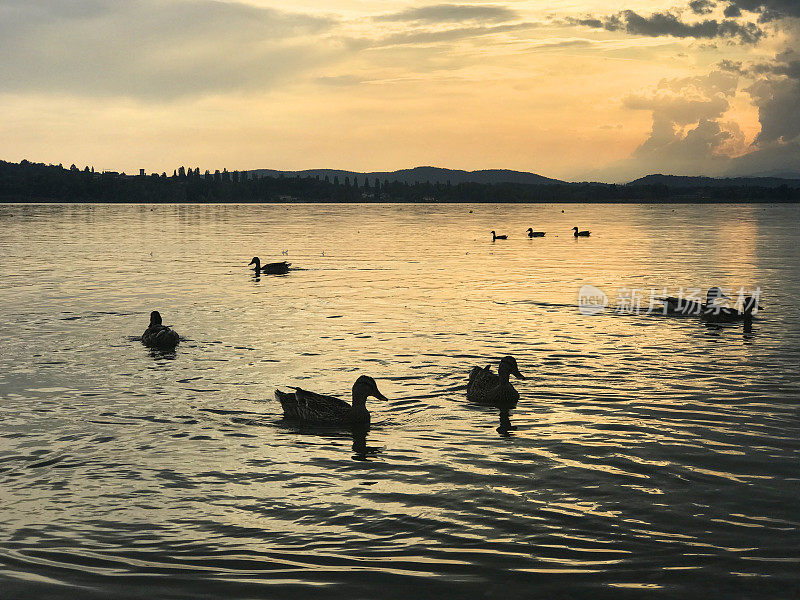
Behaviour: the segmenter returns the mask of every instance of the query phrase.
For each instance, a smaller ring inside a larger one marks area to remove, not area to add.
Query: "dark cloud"
[[[647,16],[643,16],[631,10],[626,10],[617,14],[600,19],[592,17],[580,19],[568,19],[568,23],[596,28],[603,28],[610,31],[624,31],[630,34],[652,37],[670,36],[681,38],[710,39],[720,38],[737,39],[742,43],[751,44],[758,42],[765,34],[755,23],[742,23],[729,19],[720,21],[711,19],[691,23],[683,22],[678,15],[671,12],[657,12]]]
[[[328,19],[255,7],[249,4],[206,0],[167,2],[160,0],[131,0],[124,2],[109,0],[78,0],[68,3],[57,0],[0,1],[0,88],[6,92],[56,92],[100,96],[122,96],[160,100],[245,89],[268,89],[277,82],[331,59],[333,51],[324,49],[316,37],[330,30],[335,23]]]
[[[800,141],[800,88],[800,62],[791,50],[777,55],[773,62],[750,65],[746,71],[757,80],[746,89],[758,109],[761,130],[755,142],[757,146],[776,142],[785,143],[792,141]]]
[[[800,17],[800,3],[796,0],[729,0],[728,8],[726,9],[726,16],[737,16],[744,11],[752,13],[758,14],[760,22],[766,22],[783,19],[789,17]]]
[[[426,6],[410,8],[399,12],[375,17],[377,21],[441,23],[453,23],[469,21],[490,22],[507,22],[519,18],[519,14],[515,11],[506,7],[493,5],[438,4]]]
[[[736,18],[741,16],[742,12],[739,8],[734,5],[727,5],[724,10],[723,13],[726,18]]]
[[[694,14],[703,15],[711,13],[713,9],[716,5],[716,2],[709,0],[691,0],[689,3],[689,7]]]

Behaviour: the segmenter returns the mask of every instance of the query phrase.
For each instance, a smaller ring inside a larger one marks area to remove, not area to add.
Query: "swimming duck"
[[[756,300],[751,296],[745,296],[742,301],[742,309],[741,311],[731,307],[719,306],[705,306],[700,314],[701,319],[714,323],[727,323],[739,321],[743,321],[747,324],[752,324],[753,315],[761,309]]]
[[[574,233],[574,237],[589,237],[590,235],[590,231],[579,231],[578,227],[576,225],[573,229]]]
[[[509,381],[509,375],[513,374],[516,378],[525,379],[518,369],[516,361],[512,356],[506,356],[500,360],[497,376],[492,372],[490,366],[482,368],[476,366],[470,372],[466,395],[468,401],[478,403],[500,405],[513,405],[519,400],[519,394]]]
[[[256,273],[273,274],[287,274],[291,263],[284,261],[271,263],[267,263],[262,266],[258,257],[253,257],[248,266],[253,265]]]
[[[706,312],[719,310],[721,307],[716,305],[717,300],[730,298],[718,287],[711,287],[707,292],[705,304],[694,300],[690,300],[674,297],[664,297],[657,299],[664,304],[664,314],[675,316],[699,316]]]
[[[537,231],[533,231],[532,228],[528,228],[527,233],[529,238],[539,237],[543,237],[545,236],[545,232]]]
[[[491,230],[493,241],[498,240],[505,240],[507,239],[507,235],[496,235],[496,232]]]
[[[343,400],[335,397],[319,394],[294,387],[294,394],[275,390],[275,398],[282,406],[285,419],[316,424],[339,425],[370,424],[370,414],[366,408],[366,398],[371,396],[384,401],[388,400],[378,389],[375,380],[371,377],[362,374],[355,382],[352,389],[352,406]]]
[[[178,334],[171,328],[162,324],[162,317],[158,311],[152,311],[150,317],[150,324],[143,334],[141,338],[142,343],[146,346],[160,350],[172,350],[178,345],[180,338]]]

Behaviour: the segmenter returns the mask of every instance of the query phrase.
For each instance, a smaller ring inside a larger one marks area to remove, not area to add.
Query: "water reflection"
[[[367,445],[367,435],[370,430],[369,424],[361,425],[354,425],[351,431],[353,441],[352,445],[353,459],[357,461],[368,461],[369,458],[379,453],[381,448]]]
[[[496,429],[500,435],[504,437],[508,437],[512,434],[509,432],[517,430],[517,426],[513,425],[510,420],[510,410],[511,406],[506,408],[501,408],[499,413],[500,421],[500,425]]]

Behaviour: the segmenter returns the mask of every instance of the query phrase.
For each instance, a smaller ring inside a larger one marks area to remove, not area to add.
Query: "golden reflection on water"
[[[275,206],[0,206],[0,350],[0,432],[9,451],[0,465],[8,507],[2,524],[22,541],[0,543],[0,562],[53,541],[49,561],[82,574],[70,557],[76,544],[100,552],[122,574],[142,568],[131,547],[147,552],[153,569],[177,565],[188,573],[217,569],[235,579],[275,586],[278,572],[303,585],[356,584],[368,573],[447,583],[464,596],[456,582],[514,581],[522,590],[531,572],[576,584],[587,595],[607,586],[647,589],[625,573],[647,577],[701,567],[707,579],[727,584],[743,559],[725,549],[751,547],[766,577],[789,582],[779,563],[795,552],[798,516],[787,477],[796,463],[798,337],[796,207],[516,205],[490,206]],[[578,288],[594,284],[614,299],[621,288],[761,287],[769,307],[748,339],[738,323],[711,330],[695,320],[612,312],[587,317],[576,310]],[[293,385],[346,398],[360,373],[373,375],[390,401],[368,403],[373,425],[364,435],[298,427],[283,422],[273,389]],[[511,353],[528,379],[514,382],[522,398],[509,412],[466,405],[463,389],[471,366],[493,364]],[[153,356],[135,340],[154,307],[184,338],[173,356]],[[296,269],[287,276],[254,278],[246,263],[253,257],[290,261]],[[19,568],[36,576],[47,568],[31,558]],[[574,239],[571,226],[592,230],[591,238]],[[548,231],[545,238],[527,239],[526,227]],[[510,235],[492,244],[490,230]]]

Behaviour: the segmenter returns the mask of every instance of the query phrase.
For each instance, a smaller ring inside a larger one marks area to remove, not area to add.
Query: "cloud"
[[[722,20],[710,19],[689,23],[681,20],[680,16],[672,12],[656,12],[648,16],[642,16],[632,10],[625,10],[613,15],[601,18],[587,17],[579,19],[571,18],[567,19],[568,23],[595,28],[601,28],[611,31],[624,31],[630,34],[652,37],[668,36],[682,38],[709,39],[722,38],[737,39],[744,44],[754,44],[764,36],[763,30],[753,23],[740,23],[731,19]]]
[[[124,96],[150,100],[159,100],[248,89],[268,89],[277,82],[331,59],[335,51],[319,43],[319,36],[331,30],[335,23],[330,19],[257,7],[242,3],[205,0],[170,2],[163,0],[83,0],[67,3],[56,0],[0,1],[0,88],[5,92],[53,92],[97,96]]]
[[[538,23],[530,23],[526,22],[488,26],[455,27],[446,29],[420,29],[388,35],[382,38],[369,40],[363,39],[355,41],[355,46],[375,48],[404,45],[419,44],[431,44],[449,42],[465,39],[481,37],[530,29],[534,27],[538,27]]]
[[[505,22],[519,19],[519,14],[515,11],[504,6],[488,5],[438,4],[426,6],[409,8],[399,12],[377,16],[376,21],[431,23],[453,23],[469,21],[488,22]]]
[[[712,13],[716,3],[711,0],[691,0],[689,3],[689,7],[694,14],[703,15]]]
[[[707,75],[665,80],[651,89],[630,94],[624,98],[623,105],[628,109],[650,111],[652,115],[652,128],[646,140],[635,150],[630,158],[609,167],[597,175],[618,180],[630,180],[648,173],[701,174],[714,175],[722,173],[730,164],[730,156],[740,154],[746,150],[746,139],[738,124],[725,118],[739,85],[739,74],[717,69]]]
[[[759,21],[766,22],[783,19],[789,17],[800,17],[800,3],[795,0],[730,0],[726,11],[726,16],[738,16],[744,11],[759,14]]]

